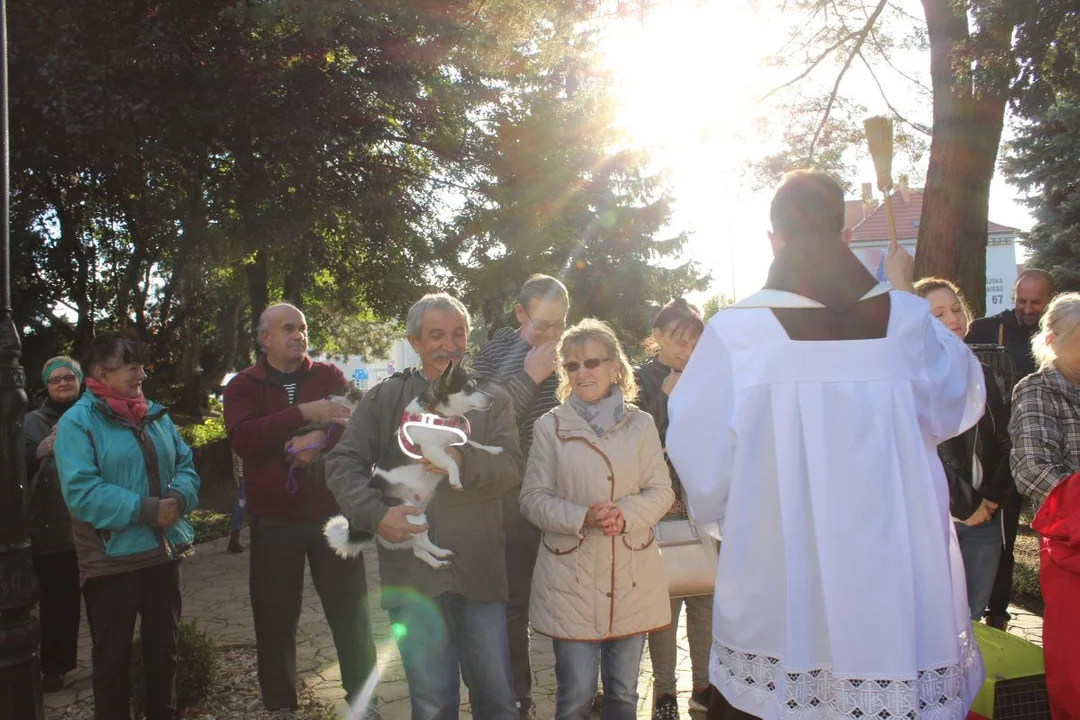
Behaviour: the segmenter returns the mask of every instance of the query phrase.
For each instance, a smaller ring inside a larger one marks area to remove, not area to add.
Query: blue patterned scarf
[[[571,394],[568,399],[569,404],[588,424],[598,437],[602,437],[616,424],[621,420],[625,413],[625,406],[622,392],[620,388],[613,384],[609,395],[594,403],[587,403],[579,399],[575,394]]]

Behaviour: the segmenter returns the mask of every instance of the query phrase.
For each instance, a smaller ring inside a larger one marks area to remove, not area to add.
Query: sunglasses
[[[73,374],[50,377],[47,381],[49,385],[58,385],[71,382],[77,382],[77,376]]]
[[[593,370],[599,367],[602,363],[611,362],[613,358],[588,358],[581,362],[575,361],[571,361],[563,363],[562,367],[568,374],[577,372],[584,364],[585,369]]]

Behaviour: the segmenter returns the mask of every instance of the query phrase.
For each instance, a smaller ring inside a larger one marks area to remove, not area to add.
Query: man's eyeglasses
[[[47,381],[49,385],[59,385],[65,383],[77,382],[77,376],[73,374],[65,374],[67,375],[56,376],[52,376]]]
[[[531,325],[537,332],[542,333],[555,332],[560,334],[565,330],[566,326],[565,322],[550,323],[545,321],[536,322],[526,311],[526,315]]]
[[[562,367],[568,374],[577,372],[584,365],[585,369],[593,370],[599,367],[602,363],[611,362],[613,358],[588,358],[581,362],[575,361],[571,361],[563,363]]]

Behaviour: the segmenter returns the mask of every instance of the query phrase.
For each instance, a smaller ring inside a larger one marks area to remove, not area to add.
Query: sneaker
[[[51,693],[61,691],[64,687],[64,674],[46,674],[42,676],[42,693]]]
[[[653,720],[679,720],[679,715],[677,699],[674,695],[666,694],[661,696],[655,701],[653,714],[652,716]]]
[[[270,720],[297,720],[297,715],[294,709],[288,708],[280,708],[270,712]]]
[[[710,689],[706,687],[693,690],[691,696],[689,704],[689,709],[707,713],[710,700]]]
[[[535,705],[531,698],[525,698],[518,701],[517,704],[519,720],[537,720]]]

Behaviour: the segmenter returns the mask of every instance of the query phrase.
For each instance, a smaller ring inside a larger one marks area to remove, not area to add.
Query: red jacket
[[[1080,472],[1064,479],[1049,493],[1035,516],[1031,526],[1041,536],[1040,581],[1044,604],[1043,644],[1047,686],[1054,720],[1067,720],[1080,718],[1080,639]]]
[[[234,377],[224,390],[224,414],[226,429],[232,448],[242,460],[248,512],[288,520],[321,521],[341,512],[325,483],[322,459],[308,468],[293,471],[297,488],[294,495],[287,490],[290,468],[284,448],[287,441],[307,425],[297,405],[344,393],[348,381],[335,365],[312,361],[305,357],[294,405],[290,405],[284,388],[268,379],[265,357],[260,356],[255,365]],[[339,441],[342,428],[334,425],[324,449],[323,456]]]

